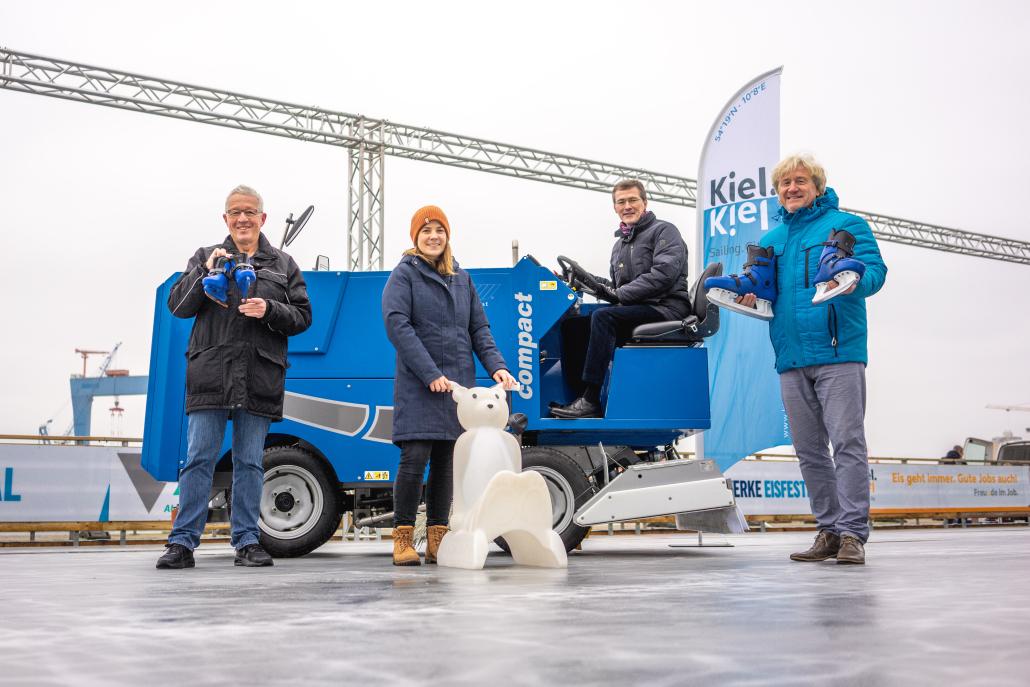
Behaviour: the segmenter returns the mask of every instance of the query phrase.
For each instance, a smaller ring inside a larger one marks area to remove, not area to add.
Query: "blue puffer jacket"
[[[442,375],[466,387],[475,386],[474,351],[490,376],[507,366],[496,346],[482,305],[469,275],[455,263],[456,274],[448,278],[443,277],[422,258],[406,255],[391,273],[382,295],[382,309],[387,335],[397,352],[394,392],[393,441],[418,440],[454,440],[462,433],[451,394],[431,392],[427,385]]]
[[[775,351],[777,373],[808,366],[849,362],[868,362],[865,299],[880,290],[884,283],[887,270],[879,251],[877,243],[866,221],[855,215],[840,211],[837,196],[833,189],[827,188],[810,207],[791,213],[781,210],[782,224],[769,232],[761,241],[761,247],[773,246],[777,257],[777,299],[773,308],[774,316],[770,323],[770,338]],[[856,238],[854,257],[865,264],[866,270],[853,293],[839,296],[816,306],[811,301],[815,291],[814,279],[819,259],[831,229],[844,229]]]

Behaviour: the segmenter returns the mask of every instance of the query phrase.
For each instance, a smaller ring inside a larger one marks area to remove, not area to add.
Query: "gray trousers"
[[[780,374],[781,392],[802,474],[809,494],[811,508],[819,529],[854,536],[864,543],[869,533],[870,484],[867,448],[864,431],[864,416],[866,400],[865,366],[858,362],[814,366],[790,370]],[[833,446],[832,458],[828,444]]]

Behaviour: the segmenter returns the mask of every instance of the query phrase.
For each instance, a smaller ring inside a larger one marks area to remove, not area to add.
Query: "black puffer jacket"
[[[620,228],[614,232],[618,239],[612,249],[610,268],[611,278],[621,305],[651,305],[670,320],[684,318],[691,310],[689,294],[687,248],[678,230],[673,224],[656,219],[653,212],[647,211],[632,228],[628,236],[623,236]]]
[[[220,247],[232,254],[239,253],[230,235],[222,244],[199,248],[170,292],[168,306],[173,315],[184,318],[195,317],[187,352],[186,411],[242,408],[253,414],[278,420],[282,417],[288,336],[299,334],[308,328],[311,322],[311,307],[302,273],[291,256],[275,248],[260,234],[258,249],[251,260],[257,278],[249,296],[265,299],[268,312],[260,319],[244,316],[238,310],[240,294],[230,279],[228,308],[223,308],[204,294],[202,280],[207,274],[205,263],[213,251]]]

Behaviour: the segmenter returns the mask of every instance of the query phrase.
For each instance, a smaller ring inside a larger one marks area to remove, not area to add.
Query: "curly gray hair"
[[[772,182],[774,190],[778,189],[780,179],[800,167],[809,173],[816,187],[817,195],[821,195],[825,191],[826,185],[826,174],[824,168],[809,154],[794,154],[783,159],[775,166],[772,172]]]

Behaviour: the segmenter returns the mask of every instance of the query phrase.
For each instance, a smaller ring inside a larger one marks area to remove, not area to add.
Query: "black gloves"
[[[585,273],[580,280],[585,289],[601,300],[614,304],[619,304],[619,298],[615,289],[611,284],[604,280],[589,273]]]

